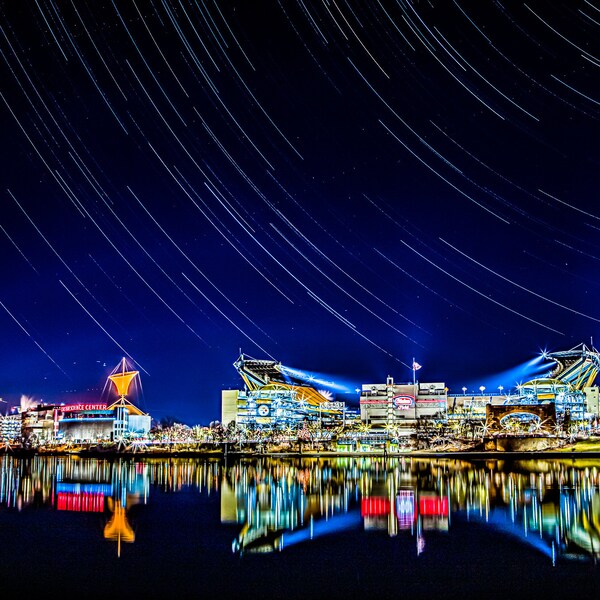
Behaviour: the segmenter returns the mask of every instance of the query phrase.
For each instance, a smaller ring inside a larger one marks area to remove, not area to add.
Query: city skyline
[[[157,419],[173,416],[190,425],[220,418],[220,390],[243,387],[233,364],[240,354],[271,360],[337,384],[351,396],[365,382],[413,380],[412,361],[417,360],[422,381],[444,381],[451,391],[516,385],[521,368],[541,354],[593,343],[598,325],[600,184],[597,14],[589,2],[476,3],[384,3],[370,3],[208,2],[119,3],[59,6],[31,2],[9,3],[0,10],[0,117],[3,131],[0,248],[4,284],[0,293],[1,360],[0,397],[14,406],[23,394],[51,403],[98,397],[112,369],[125,355],[141,373],[141,408]]]

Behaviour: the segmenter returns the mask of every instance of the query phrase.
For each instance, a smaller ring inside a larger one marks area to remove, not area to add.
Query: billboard
[[[392,398],[392,400],[394,407],[400,410],[406,410],[411,408],[414,406],[415,400],[414,396],[406,394],[398,394]]]

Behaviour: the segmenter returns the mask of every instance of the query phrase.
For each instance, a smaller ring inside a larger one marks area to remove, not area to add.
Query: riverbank
[[[260,448],[240,449],[231,444],[217,444],[194,446],[179,446],[175,444],[165,447],[135,445],[127,446],[121,445],[101,446],[96,444],[87,446],[27,448],[6,445],[0,449],[0,453],[17,457],[50,456],[69,456],[103,458],[206,458],[224,459],[270,457],[293,458],[310,458],[377,457],[389,459],[398,458],[436,458],[468,460],[538,458],[570,459],[579,458],[600,458],[600,438],[591,438],[552,448],[524,450],[495,450],[485,449],[483,444],[470,449],[419,449],[411,448],[392,452],[381,449],[376,449],[353,451],[341,451],[304,448],[300,451]]]

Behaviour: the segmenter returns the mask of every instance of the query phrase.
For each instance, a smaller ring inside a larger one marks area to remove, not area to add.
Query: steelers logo
[[[263,404],[258,407],[258,413],[259,415],[264,417],[268,415],[269,413],[269,409],[267,405],[266,405]]]

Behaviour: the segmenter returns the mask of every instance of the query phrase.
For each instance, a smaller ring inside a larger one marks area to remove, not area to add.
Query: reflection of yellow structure
[[[104,529],[104,537],[109,540],[117,540],[118,544],[118,556],[120,556],[120,551],[121,541],[131,543],[135,542],[135,534],[126,517],[126,511],[120,501],[115,502],[112,498],[108,497],[108,506],[114,512]]]

